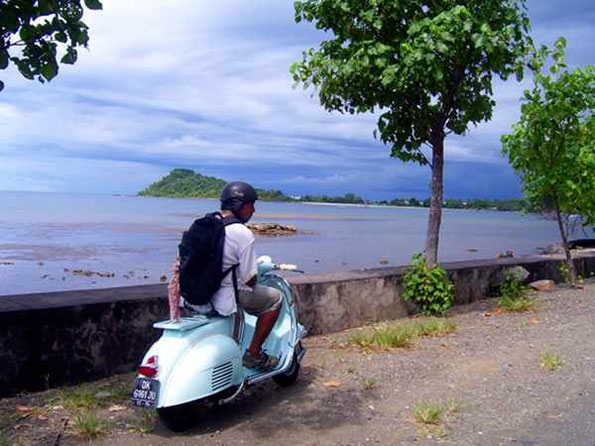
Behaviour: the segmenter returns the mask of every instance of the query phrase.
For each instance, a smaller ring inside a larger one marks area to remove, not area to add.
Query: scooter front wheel
[[[293,356],[292,362],[286,372],[278,375],[273,376],[273,380],[279,385],[284,387],[292,385],[297,379],[299,374],[300,368],[300,363],[298,359],[298,352],[302,350],[301,341],[297,347]]]

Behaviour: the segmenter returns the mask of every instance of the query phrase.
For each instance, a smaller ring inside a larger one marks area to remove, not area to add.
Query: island
[[[219,178],[203,175],[190,169],[182,168],[175,168],[166,176],[151,184],[137,194],[141,196],[184,198],[219,198],[221,192],[227,181]],[[290,196],[279,190],[272,189],[268,190],[256,188],[260,200],[282,202],[303,202],[387,206],[428,208],[430,204],[430,199],[408,198],[396,198],[392,200],[367,200],[353,193],[346,193],[341,196],[318,195]],[[527,208],[524,200],[520,199],[499,200],[495,199],[455,199],[447,198],[443,203],[443,208],[506,211],[521,211]]]

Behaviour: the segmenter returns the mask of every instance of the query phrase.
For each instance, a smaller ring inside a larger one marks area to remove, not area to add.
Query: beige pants
[[[251,289],[238,289],[238,305],[248,313],[254,316],[258,316],[262,314],[276,309],[280,306],[282,298],[282,293],[277,289],[270,287],[257,284]]]

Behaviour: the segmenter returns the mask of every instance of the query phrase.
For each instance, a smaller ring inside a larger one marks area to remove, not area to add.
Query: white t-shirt
[[[251,230],[242,224],[237,223],[226,226],[225,231],[225,243],[224,243],[222,268],[224,272],[233,265],[240,264],[236,269],[238,288],[251,289],[244,284],[257,274],[257,263],[254,248],[254,236]],[[232,271],[222,280],[221,287],[211,299],[211,303],[217,312],[225,317],[238,311],[233,286],[233,280]]]
[[[236,270],[238,286],[240,288],[251,289],[244,284],[257,274],[257,266],[256,257],[254,249],[254,235],[244,224],[235,223],[225,227],[225,238],[222,263],[222,270],[225,271],[234,265],[239,264]],[[232,271],[230,271],[222,281],[220,289],[215,293],[211,299],[211,303],[214,309],[220,314],[224,316],[229,316],[237,311],[237,305],[234,292]],[[205,306],[189,306],[199,311],[206,311],[210,310],[210,304]]]

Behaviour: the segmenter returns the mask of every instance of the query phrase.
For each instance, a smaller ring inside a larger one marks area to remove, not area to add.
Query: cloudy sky
[[[372,138],[376,120],[373,116],[345,116],[324,111],[309,93],[294,86],[287,69],[305,48],[316,46],[320,38],[310,24],[294,24],[292,0],[220,0],[215,3],[191,0],[145,0],[141,3],[133,0],[104,0],[104,11],[86,13],[85,20],[91,29],[90,51],[82,50],[75,66],[61,66],[60,75],[47,85],[25,80],[12,68],[0,72],[6,88],[0,94],[0,190],[54,191],[133,194],[177,166],[230,180],[241,178],[263,188],[277,188],[291,194],[356,193],[367,198],[428,197],[429,168],[402,163],[389,157],[389,149]],[[448,138],[446,148],[445,196],[463,198],[485,197],[508,198],[520,196],[519,181],[500,154],[500,137],[519,116],[519,98],[524,87],[513,82],[495,84],[497,107],[492,121],[471,130],[467,136]],[[559,35],[568,37],[567,59],[573,67],[595,62],[595,2],[591,0],[529,0],[529,10],[536,40],[551,45]]]

